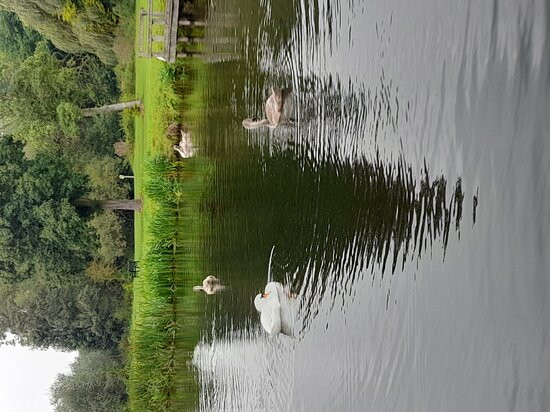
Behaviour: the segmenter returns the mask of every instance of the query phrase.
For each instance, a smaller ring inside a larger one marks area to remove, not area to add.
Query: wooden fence
[[[140,29],[140,33],[138,45],[138,56],[148,58],[154,57],[171,63],[175,62],[177,58],[181,58],[199,54],[195,51],[190,51],[186,52],[177,50],[177,45],[184,43],[196,43],[200,41],[197,37],[187,36],[178,36],[178,27],[201,27],[205,26],[205,22],[183,18],[180,19],[180,0],[166,0],[166,8],[164,12],[161,12],[153,10],[153,0],[149,0],[147,10],[144,9],[140,10],[139,25]],[[164,35],[157,35],[153,34],[154,25],[163,26]],[[162,51],[154,51],[153,43],[162,44]]]

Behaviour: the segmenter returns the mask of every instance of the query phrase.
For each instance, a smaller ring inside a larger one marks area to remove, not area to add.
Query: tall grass
[[[164,157],[156,157],[147,162],[145,169],[146,180],[144,189],[152,210],[145,229],[145,252],[140,264],[139,287],[141,296],[139,306],[134,308],[130,345],[131,363],[129,373],[130,405],[132,410],[140,411],[193,410],[197,402],[198,388],[191,365],[192,354],[199,337],[196,295],[192,290],[193,283],[201,279],[202,270],[199,257],[200,248],[201,218],[198,208],[201,194],[204,163],[199,159],[172,162]]]
[[[142,100],[146,110],[139,116],[132,116],[135,120],[135,138],[132,163],[135,177],[135,196],[143,198],[143,211],[136,214],[135,231],[135,255],[140,261],[139,275],[133,283],[134,297],[129,344],[128,389],[131,411],[175,411],[196,410],[198,395],[198,386],[191,362],[194,348],[199,338],[198,315],[199,297],[191,288],[204,277],[201,258],[203,222],[199,209],[204,177],[207,171],[207,160],[200,157],[174,161],[173,141],[165,133],[167,126],[173,123],[189,126],[188,113],[193,109],[195,118],[199,115],[195,64],[186,60],[170,66],[156,59],[137,58],[135,64],[135,96]],[[137,0],[135,12],[147,7],[147,0]],[[163,0],[154,0],[154,10],[164,10]],[[187,101],[194,95],[192,104]]]

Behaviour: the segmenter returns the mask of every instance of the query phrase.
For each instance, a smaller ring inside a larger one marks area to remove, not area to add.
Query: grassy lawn
[[[139,261],[140,271],[133,285],[133,299],[129,351],[129,383],[130,409],[134,411],[191,410],[195,408],[198,392],[197,382],[190,366],[193,349],[198,339],[197,295],[192,290],[192,285],[201,281],[203,272],[199,258],[202,218],[198,211],[203,179],[207,166],[205,160],[200,157],[182,160],[175,157],[172,148],[173,141],[166,137],[166,128],[173,123],[183,124],[185,116],[184,108],[189,108],[187,117],[196,115],[200,101],[192,85],[185,84],[184,73],[200,69],[200,62],[181,62],[176,65],[169,65],[157,59],[135,58],[135,94],[143,103],[143,112],[135,117],[135,132],[132,161],[135,178],[135,197],[143,200],[143,210],[135,213],[135,260]],[[136,49],[139,33],[139,10],[147,7],[147,0],[136,0]],[[154,10],[164,10],[164,1],[159,0],[154,3]],[[190,90],[188,97],[183,95],[183,89]]]

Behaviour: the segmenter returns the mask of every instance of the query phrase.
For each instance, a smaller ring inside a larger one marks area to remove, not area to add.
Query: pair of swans
[[[260,318],[261,324],[268,334],[275,335],[281,333],[292,337],[294,333],[293,329],[296,312],[296,305],[297,301],[295,296],[279,282],[269,282],[266,286],[264,292],[257,295],[254,300],[254,306],[260,314]]]
[[[254,300],[254,305],[256,309],[260,314],[261,325],[269,335],[277,335],[280,333],[290,336],[294,336],[294,324],[296,315],[297,303],[296,294],[292,293],[289,288],[282,285],[281,283],[272,281],[272,275],[271,271],[273,255],[275,247],[273,247],[270,254],[268,270],[268,282],[263,293],[257,294]]]
[[[261,325],[269,335],[277,335],[280,333],[290,336],[294,336],[294,322],[296,314],[297,304],[296,295],[292,293],[289,289],[278,282],[270,281],[271,277],[271,263],[273,255],[273,248],[270,256],[268,276],[268,282],[263,292],[256,295],[254,302],[254,306],[260,314]],[[214,276],[210,275],[203,280],[202,286],[197,286],[193,287],[193,291],[203,291],[210,296],[225,288],[225,286]]]
[[[245,128],[249,129],[253,129],[265,126],[271,128],[275,128],[282,125],[291,125],[295,122],[286,115],[285,103],[292,92],[292,88],[286,88],[280,89],[272,88],[272,93],[266,101],[265,110],[266,118],[259,120],[250,118],[244,119],[242,123]]]

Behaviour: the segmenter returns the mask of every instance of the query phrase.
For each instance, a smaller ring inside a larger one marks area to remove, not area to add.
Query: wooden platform
[[[180,0],[166,0],[166,8],[164,12],[161,12],[153,10],[153,0],[149,0],[147,10],[143,9],[140,12],[140,19],[139,24],[140,30],[140,34],[138,42],[138,56],[148,58],[155,57],[171,63],[175,62],[178,57],[187,57],[198,54],[197,52],[178,52],[177,47],[178,43],[195,43],[199,39],[189,36],[178,36],[178,27],[201,27],[205,26],[205,21],[194,21],[179,17],[180,5]],[[153,25],[160,25],[164,26],[164,35],[153,35]],[[153,52],[153,43],[163,43],[162,52]]]

